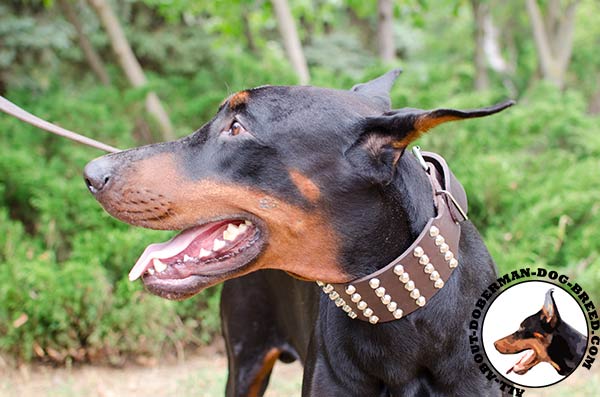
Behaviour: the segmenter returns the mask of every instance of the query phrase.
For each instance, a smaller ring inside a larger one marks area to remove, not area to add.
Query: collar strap
[[[467,203],[465,191],[450,170],[445,160],[435,153],[423,152],[422,157],[428,178],[432,188],[434,204],[437,211],[436,217],[430,218],[419,236],[407,250],[385,267],[367,276],[346,284],[329,284],[318,281],[316,282],[335,304],[351,318],[369,322],[373,324],[397,320],[424,306],[443,286],[459,263],[458,250],[461,229],[459,223],[467,219]],[[419,157],[421,152],[414,153]]]

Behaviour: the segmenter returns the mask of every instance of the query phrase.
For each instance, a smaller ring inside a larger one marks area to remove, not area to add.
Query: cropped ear
[[[379,77],[368,82],[355,85],[351,90],[369,98],[375,102],[380,107],[382,111],[388,111],[391,107],[390,92],[393,85],[402,70],[398,68],[399,69],[394,69]]]
[[[387,112],[380,116],[368,117],[362,121],[360,128],[362,132],[355,144],[346,152],[347,159],[361,167],[370,166],[368,173],[377,180],[391,182],[396,164],[402,154],[408,145],[430,129],[440,124],[451,121],[488,116],[501,111],[511,106],[515,103],[512,99],[493,106],[469,110],[444,109],[428,110],[405,108]]]
[[[390,138],[392,146],[397,149],[404,149],[412,142],[419,138],[423,134],[432,128],[446,122],[488,116],[501,111],[513,105],[515,101],[509,100],[493,106],[463,111],[454,109],[439,109],[427,111],[418,109],[406,108],[388,112],[381,116],[366,118],[365,128],[365,132],[372,131]]]
[[[541,314],[540,315],[541,319],[545,324],[549,324],[551,328],[555,327],[560,317],[553,297],[553,289],[551,289],[546,292],[544,304],[541,310]]]

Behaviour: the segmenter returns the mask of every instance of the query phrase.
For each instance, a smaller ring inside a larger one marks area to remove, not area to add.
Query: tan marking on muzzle
[[[130,224],[156,229],[181,230],[216,219],[248,213],[258,217],[266,224],[268,231],[268,242],[262,254],[246,273],[263,268],[280,269],[307,279],[338,283],[349,281],[349,276],[342,271],[338,261],[338,242],[337,235],[324,215],[318,210],[307,211],[268,193],[255,188],[212,179],[194,180],[187,179],[171,153],[162,153],[139,161],[125,171],[111,188],[110,194],[99,199],[110,214]],[[151,209],[155,214],[145,212],[135,213],[134,208],[148,208],[148,204],[133,205],[128,196],[131,189],[139,193],[135,196],[138,203],[146,197],[152,198]]]
[[[527,342],[529,340],[517,339],[513,336],[515,335],[511,334],[494,342],[494,346],[500,353],[505,354],[512,354],[527,348],[530,348]]]
[[[306,199],[312,203],[314,203],[318,201],[320,197],[320,190],[318,186],[309,178],[296,170],[291,170],[289,174],[292,181],[299,191]]]
[[[511,334],[494,342],[494,346],[501,354],[512,354],[520,352],[527,349],[531,349],[534,350],[536,359],[528,365],[528,370],[541,362],[547,362],[554,366],[556,365],[548,355],[547,350],[548,341],[544,339],[534,338],[518,339],[512,334]]]

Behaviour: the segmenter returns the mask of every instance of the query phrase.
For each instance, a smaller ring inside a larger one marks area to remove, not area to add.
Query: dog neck
[[[466,219],[466,196],[462,187],[454,177],[443,158],[433,153],[426,154],[427,163],[418,151],[414,153],[420,158],[420,171],[426,178],[406,172],[397,183],[396,190],[405,189],[403,194],[395,197],[413,197],[399,205],[404,220],[403,246],[395,251],[403,250],[394,259],[379,266],[376,271],[345,284],[328,284],[318,281],[317,283],[336,305],[352,317],[373,323],[397,320],[421,307],[443,287],[453,271],[458,265],[458,248],[460,236],[460,222]],[[429,188],[411,189],[412,186],[423,184]],[[427,210],[429,206],[422,203],[431,203],[431,208]]]
[[[429,219],[435,216],[435,209],[431,184],[427,175],[415,157],[410,154],[405,153],[399,160],[397,171],[393,184],[392,191],[389,196],[400,211],[405,221],[404,227],[397,234],[397,238],[395,242],[396,250],[393,254],[396,257],[409,247],[422,231]]]
[[[341,206],[351,219],[351,224],[355,217],[362,220],[360,229],[351,229],[349,235],[343,240],[348,242],[343,248],[342,261],[347,272],[354,279],[360,278],[379,270],[396,258],[412,244],[421,232],[427,221],[435,215],[431,184],[422,167],[412,154],[404,153],[399,160],[391,183],[387,185],[376,185],[358,195],[349,198],[345,194],[346,200]]]

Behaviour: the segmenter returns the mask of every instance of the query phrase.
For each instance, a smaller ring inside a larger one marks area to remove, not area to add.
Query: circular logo
[[[498,373],[515,384],[527,387],[545,387],[561,381],[573,372],[579,365],[584,357],[588,340],[588,329],[585,315],[578,303],[570,294],[557,285],[541,281],[529,281],[512,286],[501,293],[491,304],[483,320],[482,331],[483,348],[490,363]]]

